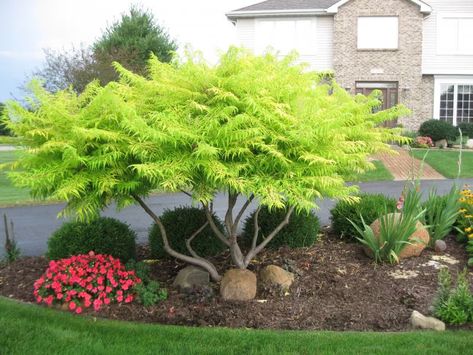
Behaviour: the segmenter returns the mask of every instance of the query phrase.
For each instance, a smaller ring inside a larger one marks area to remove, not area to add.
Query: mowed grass
[[[67,313],[32,305],[19,303],[5,298],[0,298],[0,353],[5,354],[184,354],[414,354],[470,354],[473,344],[473,333],[465,331],[447,332],[377,333],[291,331],[281,331],[211,328],[195,328],[129,323],[76,316]]]
[[[0,170],[0,205],[13,204],[26,202],[31,200],[28,189],[24,189],[15,187],[7,176],[7,170],[2,169],[4,170]],[[16,160],[18,156],[22,152],[18,151],[0,151],[0,164],[11,162]]]
[[[384,165],[381,161],[376,160],[372,162],[375,166],[375,170],[368,171],[358,176],[354,179],[354,182],[360,182],[381,181],[390,181],[395,180],[393,176],[390,172]]]
[[[460,152],[455,150],[443,150],[439,149],[437,150],[430,150],[428,153],[425,161],[428,164],[442,175],[448,178],[457,178],[459,156]],[[469,151],[462,151],[462,162],[460,178],[473,178],[473,152]],[[415,158],[422,160],[425,155],[427,150],[423,149],[416,149],[411,152]]]

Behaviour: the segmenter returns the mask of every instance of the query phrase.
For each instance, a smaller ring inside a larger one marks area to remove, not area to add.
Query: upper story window
[[[263,53],[269,46],[283,54],[287,54],[295,50],[301,55],[315,54],[314,48],[316,41],[315,19],[264,19],[256,21],[255,42],[255,48],[257,53]]]
[[[456,55],[473,55],[473,14],[462,14],[458,13],[456,14],[439,14],[438,19],[438,54],[443,54],[447,55],[451,54]]]
[[[358,17],[358,30],[357,35],[358,49],[390,50],[398,49],[399,45],[399,17],[377,16],[371,16],[369,17]]]

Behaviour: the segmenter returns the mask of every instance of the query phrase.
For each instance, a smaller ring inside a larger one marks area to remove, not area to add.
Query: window
[[[473,42],[471,39],[473,36],[473,14],[441,14],[438,18],[438,53],[441,54],[473,55]]]
[[[442,83],[440,86],[440,91],[439,112],[438,117],[440,120],[444,120],[455,125],[462,123],[473,123],[473,84],[454,84]]]
[[[257,21],[255,37],[255,47],[257,53],[263,53],[269,46],[283,54],[287,54],[294,50],[302,55],[315,54],[316,50],[314,48],[316,42],[315,19],[279,19],[277,20],[261,20]]]
[[[389,50],[398,49],[399,35],[399,21],[398,17],[358,17],[358,49],[387,49]]]

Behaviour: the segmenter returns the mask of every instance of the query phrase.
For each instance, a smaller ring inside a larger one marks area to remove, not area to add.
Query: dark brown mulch
[[[99,316],[108,318],[178,325],[240,327],[282,329],[347,330],[400,331],[409,329],[408,319],[413,309],[427,315],[437,288],[437,270],[431,266],[424,266],[436,252],[426,249],[421,257],[405,260],[399,265],[376,265],[364,255],[358,244],[348,244],[331,236],[325,236],[312,248],[293,250],[267,251],[260,255],[251,268],[256,272],[265,265],[274,264],[287,267],[299,274],[289,293],[285,294],[275,289],[259,289],[256,300],[248,302],[225,302],[218,295],[218,285],[213,285],[211,290],[197,290],[183,295],[171,286],[173,278],[184,265],[172,260],[162,261],[152,265],[152,276],[169,289],[169,299],[155,306],[146,308],[139,304],[113,305],[100,311]],[[15,298],[33,303],[32,291],[34,282],[48,266],[45,258],[24,258],[0,269],[0,295]],[[467,258],[464,246],[455,242],[453,236],[447,239],[448,246],[447,255],[461,261],[448,267],[455,274],[466,266]],[[395,279],[389,274],[394,271],[416,271],[419,276],[409,279]],[[227,256],[223,255],[214,260],[221,272],[230,267]],[[141,248],[139,254],[145,257],[147,253],[146,248]]]

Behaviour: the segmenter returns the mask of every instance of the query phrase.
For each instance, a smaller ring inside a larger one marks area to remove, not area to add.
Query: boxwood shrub
[[[118,258],[124,262],[136,257],[136,233],[132,231],[128,225],[116,219],[107,217],[102,217],[90,222],[76,222],[76,221],[64,223],[59,229],[55,231],[48,241],[48,245],[47,258],[55,260],[69,257],[73,255],[86,254],[90,251],[93,251],[97,254],[106,254]]]
[[[320,226],[318,217],[313,213],[298,213],[294,212],[291,216],[289,222],[274,238],[267,246],[268,248],[277,249],[283,246],[287,246],[291,248],[308,247],[313,245],[316,241]],[[262,207],[258,217],[258,221],[260,229],[258,239],[259,244],[264,237],[268,236],[285,218],[287,210],[283,209],[275,210],[270,210],[266,207]],[[240,238],[240,245],[246,249],[250,249],[254,233],[254,223],[255,211],[244,221],[243,232]]]
[[[166,231],[171,247],[175,250],[183,254],[189,255],[185,242],[192,234],[204,225],[207,220],[204,210],[198,207],[178,207],[172,210],[166,210],[160,217]],[[195,237],[191,244],[194,251],[200,256],[204,257],[213,256],[223,251],[226,247],[217,237],[208,225],[200,234]],[[160,229],[155,223],[150,229],[149,238],[149,242],[152,258],[162,258],[168,256],[164,249]],[[223,232],[224,228],[221,222],[215,214],[213,218],[218,228]]]
[[[418,132],[419,136],[427,136],[431,138],[435,142],[444,139],[448,141],[455,140],[458,135],[457,129],[451,124],[445,121],[438,120],[432,119],[422,123],[420,127]]]
[[[473,139],[473,123],[469,123],[463,122],[465,123],[461,123],[457,126],[462,130],[462,135],[464,136],[468,136],[469,139]]]
[[[363,216],[365,223],[369,225],[382,215],[384,214],[386,209],[388,213],[396,211],[396,200],[385,196],[381,194],[361,194],[359,203],[352,203],[345,201],[339,201],[331,211],[332,230],[342,238],[349,240],[354,240],[358,235],[355,228],[353,226],[349,221],[350,220],[358,225],[362,224],[360,216]]]

